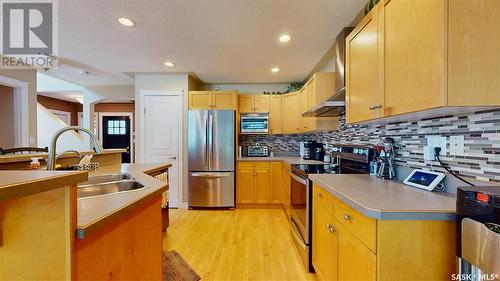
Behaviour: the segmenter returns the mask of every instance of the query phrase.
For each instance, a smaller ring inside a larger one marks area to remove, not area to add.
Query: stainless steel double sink
[[[81,198],[115,193],[124,192],[140,189],[145,187],[138,182],[130,175],[126,173],[119,173],[117,174],[112,174],[96,176],[92,176],[88,178],[88,181],[81,183],[77,185],[77,198]]]

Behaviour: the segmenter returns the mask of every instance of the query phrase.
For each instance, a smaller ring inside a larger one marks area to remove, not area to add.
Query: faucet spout
[[[96,135],[90,130],[80,126],[68,126],[57,131],[52,138],[50,147],[49,148],[49,152],[47,166],[47,170],[55,170],[56,154],[57,139],[64,133],[71,130],[80,131],[87,133],[91,137],[96,154],[101,154],[104,150],[100,143],[97,139]]]

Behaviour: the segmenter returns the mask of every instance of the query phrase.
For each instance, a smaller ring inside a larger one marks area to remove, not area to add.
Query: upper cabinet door
[[[281,134],[282,132],[282,96],[280,95],[272,95],[274,96],[270,96],[270,100],[269,121],[269,130],[270,134]]]
[[[270,102],[269,95],[255,95],[254,98],[254,112],[262,113],[266,113],[270,112]]]
[[[347,122],[350,123],[364,121],[376,118],[380,113],[378,106],[378,92],[379,56],[378,47],[380,39],[378,33],[378,6],[376,6],[358,25],[347,38],[346,43],[346,100]]]
[[[189,94],[188,98],[189,102],[189,110],[209,110],[213,108],[213,106],[212,91],[190,91]]]
[[[283,133],[299,133],[301,130],[300,100],[299,92],[294,92],[287,94],[283,95],[282,100],[283,107],[282,118],[282,127]]]
[[[451,0],[449,4],[449,106],[456,106],[500,105],[500,57],[499,53],[500,43],[500,37],[497,32],[500,28],[500,0]]]
[[[217,92],[213,92],[213,101],[214,109],[219,110],[234,110],[236,107],[236,92],[234,91],[215,91]]]
[[[253,95],[239,95],[238,98],[238,104],[239,112],[241,113],[245,113],[254,112],[254,100]]]
[[[384,116],[389,116],[423,110],[446,105],[447,81],[447,5],[446,0],[386,0],[380,3],[384,6],[380,15],[383,29],[383,59],[384,93],[383,108]]]

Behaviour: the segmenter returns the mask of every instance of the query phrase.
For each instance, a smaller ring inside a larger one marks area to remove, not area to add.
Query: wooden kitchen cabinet
[[[377,262],[376,255],[373,253],[351,233],[334,220],[333,224],[338,236],[338,243],[337,247],[338,257],[338,280],[351,280],[355,281],[360,280],[373,281],[377,280],[376,272],[377,268]],[[393,270],[390,268],[385,268],[382,270]],[[392,279],[395,280],[404,280],[402,279]]]
[[[189,106],[189,110],[232,110],[236,109],[236,91],[190,91],[188,99]]]
[[[237,163],[237,202],[241,208],[246,204],[255,205],[281,205],[283,202],[281,196],[281,162],[255,161],[241,161]]]
[[[420,118],[483,110],[500,105],[499,86],[500,59],[498,55],[499,37],[490,35],[500,28],[500,17],[488,16],[500,11],[500,1],[432,0],[381,0],[347,37],[346,60],[346,106],[348,123],[354,123],[381,118],[413,113],[413,116]]]
[[[338,280],[337,278],[338,236],[336,227],[334,225],[334,219],[331,213],[331,209],[325,207],[316,200],[313,200],[313,218],[312,227],[313,231],[312,256],[312,260],[318,279],[322,281],[333,281]],[[314,189],[315,193],[319,192],[318,189]]]
[[[271,203],[278,204],[282,204],[283,202],[283,186],[282,179],[283,181],[282,170],[282,163],[280,162],[270,162],[270,175],[271,197]]]
[[[281,134],[282,132],[282,95],[272,95],[270,96],[269,125],[269,133],[272,134]]]
[[[380,83],[383,88],[383,98],[380,103],[383,107],[383,115],[388,116],[424,110],[446,105],[446,70],[447,26],[445,22],[447,17],[447,0],[391,0],[384,3],[379,9],[379,13],[383,30],[380,34],[383,38],[381,58],[383,62],[383,79]]]
[[[313,98],[312,97],[313,93],[312,85],[310,83],[309,86],[307,85],[299,92],[300,98],[300,107],[301,131],[306,132],[314,130],[314,123],[316,119],[315,117],[303,117],[302,114],[308,110],[308,100]]]
[[[270,113],[270,102],[269,95],[238,95],[238,109],[240,113]]]
[[[243,204],[250,204],[254,202],[253,196],[254,190],[254,172],[253,168],[240,168],[240,166],[237,170],[237,202]]]
[[[283,163],[282,173],[283,195],[283,204],[285,212],[286,215],[289,220],[290,218],[291,204],[291,191],[290,187],[291,183],[290,169],[290,165],[286,163]]]
[[[346,114],[348,124],[373,119],[379,117],[380,110],[372,110],[373,105],[378,104],[378,46],[379,42],[378,25],[378,11],[379,6],[376,6],[362,20],[346,39]]]
[[[376,280],[381,281],[404,280],[447,280],[455,270],[455,257],[449,253],[455,253],[455,221],[393,220],[377,220],[366,216],[346,204],[318,185],[313,183],[312,246],[312,257],[313,265],[320,280]]]
[[[302,118],[301,114],[300,97],[299,92],[291,92],[293,93],[284,94],[282,98],[282,102],[284,110],[282,116],[282,127],[283,133],[287,134],[300,133],[301,131],[301,123]]]

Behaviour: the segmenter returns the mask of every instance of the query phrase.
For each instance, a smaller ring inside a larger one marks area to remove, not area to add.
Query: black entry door
[[[127,152],[122,154],[122,163],[131,163],[130,144],[130,117],[126,116],[103,116],[103,148],[108,149],[127,149]]]

